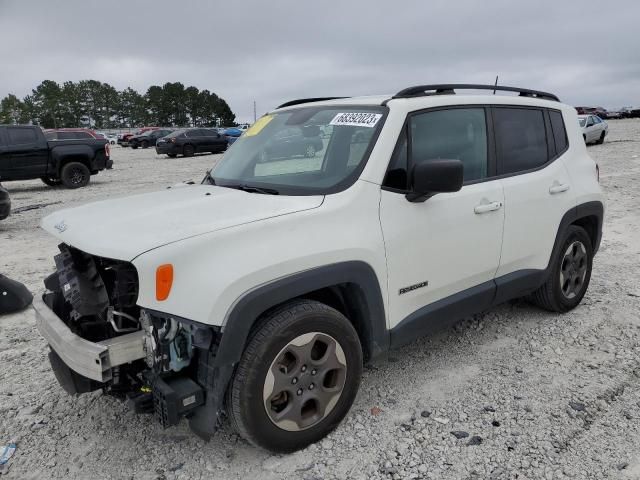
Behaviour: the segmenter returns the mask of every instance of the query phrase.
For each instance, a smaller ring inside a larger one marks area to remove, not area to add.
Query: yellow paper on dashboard
[[[260,133],[273,118],[273,115],[265,115],[257,120],[244,134],[244,136],[254,136]]]

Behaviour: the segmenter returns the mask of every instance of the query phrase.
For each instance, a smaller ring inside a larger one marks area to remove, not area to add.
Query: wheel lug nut
[[[292,384],[296,384],[298,381],[298,380],[295,376],[292,380]]]
[[[312,382],[309,386],[309,390],[313,390],[315,386]]]
[[[298,395],[302,395],[303,391],[302,389],[298,389],[297,394]]]
[[[305,365],[304,364],[301,368],[301,371],[304,372],[307,370],[307,366]]]
[[[311,375],[315,375],[317,372],[317,370],[316,369],[312,369],[311,374]]]

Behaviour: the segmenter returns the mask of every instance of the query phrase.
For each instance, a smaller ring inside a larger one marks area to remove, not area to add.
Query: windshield
[[[342,190],[353,183],[363,168],[370,150],[384,121],[385,107],[318,107],[301,108],[265,115],[243,133],[206,178],[205,182],[237,188],[251,187],[268,189],[268,193],[296,195],[326,194]]]
[[[582,127],[584,127],[586,124],[586,119],[584,118],[579,118],[578,121],[579,121],[579,125]]]

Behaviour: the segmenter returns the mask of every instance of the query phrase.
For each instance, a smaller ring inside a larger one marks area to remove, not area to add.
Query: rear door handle
[[[554,194],[561,193],[566,191],[570,188],[569,184],[560,184],[556,182],[549,188],[549,192],[550,194]]]
[[[476,214],[480,214],[487,213],[493,211],[499,210],[502,206],[502,202],[491,202],[489,203],[483,203],[474,207],[474,213]]]

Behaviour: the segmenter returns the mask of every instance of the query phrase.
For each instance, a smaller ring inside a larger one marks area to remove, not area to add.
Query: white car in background
[[[603,143],[605,138],[608,133],[608,123],[596,115],[578,115],[578,121],[586,144],[592,143],[601,144]]]

